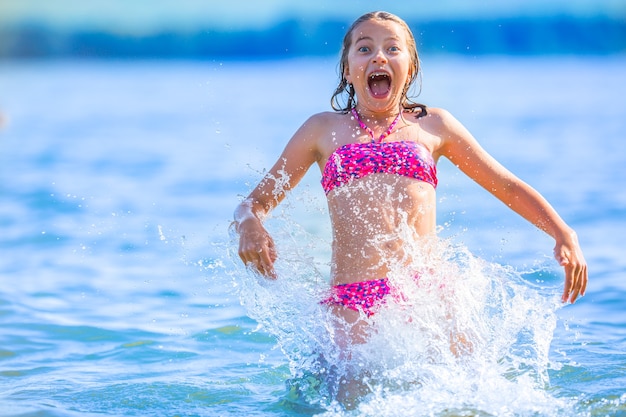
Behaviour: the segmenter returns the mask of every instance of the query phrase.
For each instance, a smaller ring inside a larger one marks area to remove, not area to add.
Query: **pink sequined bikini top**
[[[437,185],[436,166],[431,154],[424,146],[412,141],[397,141],[391,142],[349,143],[338,148],[331,154],[326,163],[322,176],[321,182],[326,195],[335,188],[346,184],[355,179],[359,179],[371,174],[380,173],[393,174],[411,178],[431,184],[435,189]]]

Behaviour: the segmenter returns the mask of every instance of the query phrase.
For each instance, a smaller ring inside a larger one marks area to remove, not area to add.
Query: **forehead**
[[[391,20],[378,20],[371,19],[358,24],[353,30],[351,38],[353,44],[364,38],[394,38],[404,42],[407,40],[407,29],[398,23]]]

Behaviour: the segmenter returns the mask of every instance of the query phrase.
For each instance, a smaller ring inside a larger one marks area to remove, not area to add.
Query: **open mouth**
[[[369,89],[374,97],[382,97],[386,96],[389,92],[391,87],[391,79],[389,75],[385,73],[379,72],[371,74],[368,78],[368,85]]]

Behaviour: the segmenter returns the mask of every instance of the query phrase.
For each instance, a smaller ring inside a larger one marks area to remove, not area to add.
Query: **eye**
[[[370,48],[366,46],[362,46],[358,48],[358,52],[364,53],[369,52]]]
[[[401,49],[397,46],[391,46],[389,49],[390,52],[399,52],[400,50]]]

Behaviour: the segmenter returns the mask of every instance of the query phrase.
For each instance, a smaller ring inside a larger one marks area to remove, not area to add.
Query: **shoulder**
[[[427,115],[420,119],[422,128],[432,135],[437,138],[437,143],[433,148],[433,154],[440,155],[447,155],[453,148],[473,145],[475,141],[471,134],[448,110],[441,108],[430,108],[429,106]]]
[[[429,108],[428,113],[423,119],[432,133],[438,136],[444,141],[458,136],[466,136],[468,133],[465,127],[448,111],[442,108]]]
[[[345,120],[346,114],[337,112],[332,112],[329,111],[317,113],[308,118],[303,125],[312,128],[321,128],[328,127]]]
[[[316,160],[320,159],[323,150],[327,147],[326,142],[341,125],[344,114],[332,112],[322,112],[310,116],[299,128],[292,137],[288,143],[285,152],[288,156],[310,154],[314,155]]]
[[[458,122],[450,112],[442,108],[428,107],[425,115],[419,114],[415,115],[413,112],[405,112],[404,118],[408,120],[410,124],[417,124],[421,126],[430,133],[436,136],[443,136],[447,130],[454,126]]]
[[[451,122],[456,121],[454,117],[450,112],[443,108],[429,107],[426,114],[423,118],[423,120],[434,126],[444,127]]]
[[[310,116],[300,127],[293,138],[300,141],[317,142],[322,138],[326,137],[332,132],[337,131],[345,122],[346,115],[338,112],[322,112]]]

